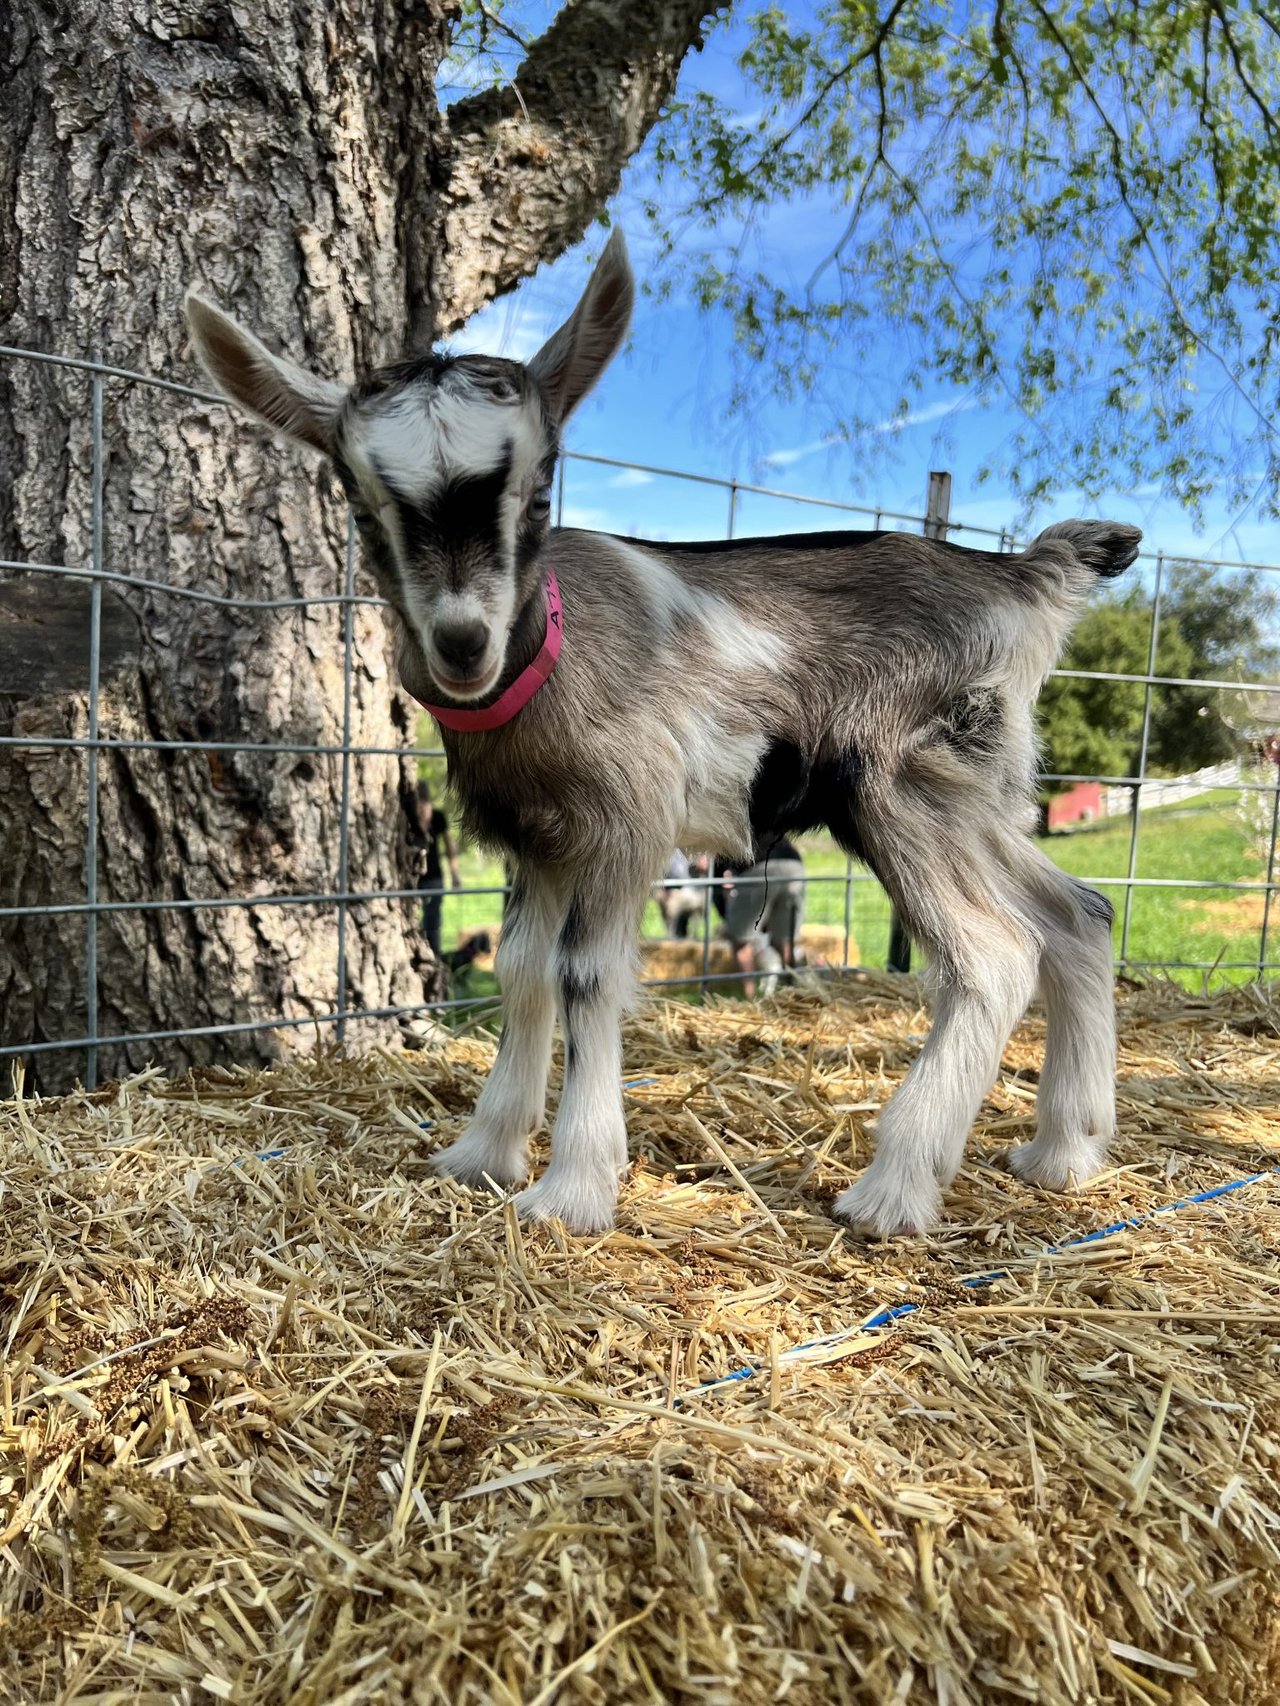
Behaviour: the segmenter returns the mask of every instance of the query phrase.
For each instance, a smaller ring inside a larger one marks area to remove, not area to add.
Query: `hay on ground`
[[[1051,1257],[1046,1245],[1279,1163],[1275,1011],[1257,990],[1200,1000],[1170,987],[1122,999],[1121,1134],[1109,1171],[1087,1194],[1058,1198],[1021,1185],[994,1162],[1032,1129],[1043,1025],[1018,1031],[937,1235],[878,1246],[844,1236],[825,1209],[870,1153],[866,1125],[916,1053],[926,1021],[912,983],[860,975],[830,997],[793,993],[768,1006],[653,1004],[629,1026],[625,1050],[634,1164],[613,1234],[585,1241],[519,1225],[509,1205],[435,1179],[426,1158],[458,1131],[492,1053],[481,1039],[256,1072],[198,1071],[175,1083],[149,1073],[94,1094],[0,1106],[0,1700],[87,1702],[596,1702],[1139,1702],[1221,1706],[1279,1698],[1280,1194],[1274,1179]],[[884,1333],[859,1330],[877,1309],[907,1300],[921,1306]],[[1009,1276],[976,1293],[958,1282],[999,1267]],[[836,1343],[792,1355],[788,1348],[848,1329]],[[698,1391],[747,1364],[756,1377]]]

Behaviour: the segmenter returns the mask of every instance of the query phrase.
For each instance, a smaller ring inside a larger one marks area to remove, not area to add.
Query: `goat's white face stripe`
[[[348,455],[381,472],[387,482],[407,503],[426,504],[447,482],[491,473],[510,456],[512,492],[519,494],[550,447],[535,404],[512,405],[490,400],[481,389],[450,380],[449,387],[424,383],[406,388],[357,415],[348,432]]]
[[[351,435],[359,452],[408,503],[427,503],[448,479],[491,473],[508,456],[516,414],[510,407],[488,401],[477,391],[450,392],[417,384],[398,393],[360,420]]]
[[[486,692],[502,663],[517,603],[517,535],[524,504],[555,445],[536,399],[502,402],[455,370],[438,382],[424,380],[367,401],[349,416],[343,437],[343,454],[371,509],[375,510],[385,531],[400,586],[400,606],[434,675],[451,677],[433,640],[441,631],[483,625],[491,639],[474,672],[472,693]],[[488,480],[492,492],[478,501],[467,485]]]

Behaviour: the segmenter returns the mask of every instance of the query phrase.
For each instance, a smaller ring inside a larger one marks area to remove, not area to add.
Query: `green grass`
[[[1130,912],[1128,961],[1169,965],[1182,961],[1257,961],[1262,896],[1204,889],[1134,889]],[[1251,846],[1235,792],[1222,789],[1187,802],[1141,814],[1136,875],[1183,880],[1258,881],[1265,874],[1261,852]],[[882,968],[887,958],[890,910],[886,897],[862,866],[850,862],[828,837],[808,836],[801,841],[808,876],[838,880],[814,882],[807,891],[806,921],[842,928],[846,917],[846,870],[853,871],[848,890],[849,926],[857,961]],[[1124,914],[1124,889],[1115,882],[1128,874],[1131,828],[1128,816],[1042,838],[1039,843],[1052,860],[1071,875],[1095,880],[1116,906],[1115,943],[1119,955]],[[473,930],[496,927],[501,918],[501,896],[445,893],[442,936],[446,947]],[[503,880],[502,865],[465,846],[459,859],[464,887],[499,887]],[[656,906],[651,902],[645,912],[642,935],[656,939],[664,933]],[[476,971],[463,993],[487,994],[494,986],[490,975]],[[1271,958],[1280,957],[1280,902],[1273,905]],[[1249,979],[1249,969],[1214,972],[1213,984]],[[1200,987],[1204,974],[1194,969],[1174,972],[1189,987]],[[701,918],[694,920],[692,933],[701,938]]]
[[[1133,889],[1130,913],[1128,961],[1173,965],[1180,961],[1257,961],[1262,913],[1262,894],[1175,888]],[[1260,880],[1266,876],[1262,852],[1249,837],[1240,809],[1240,794],[1219,789],[1193,800],[1140,814],[1136,875],[1140,878],[1228,882]],[[1041,844],[1062,870],[1086,879],[1123,879],[1129,871],[1131,824],[1127,816],[1043,839]],[[1119,954],[1124,914],[1124,888],[1102,880],[1097,884],[1111,899],[1117,911],[1114,939]],[[1251,971],[1224,969],[1214,974],[1214,983],[1247,981]],[[1190,987],[1200,985],[1202,973],[1191,970],[1179,975]],[[1268,949],[1269,957],[1280,957],[1280,933]],[[1280,908],[1273,906],[1273,923],[1280,932]]]

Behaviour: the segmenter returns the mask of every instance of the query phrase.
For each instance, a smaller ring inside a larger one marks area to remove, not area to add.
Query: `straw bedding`
[[[866,1123],[916,1052],[926,1022],[912,983],[854,974],[833,994],[789,994],[768,1006],[652,1004],[628,1028],[633,1168],[614,1234],[581,1242],[517,1225],[509,1206],[434,1179],[425,1156],[458,1128],[492,1051],[476,1038],[247,1074],[205,1069],[175,1083],[146,1074],[97,1094],[0,1106],[0,1699],[25,1702],[594,1702],[1259,1702],[1279,1699],[1280,1193],[1273,1179],[1056,1256],[1045,1245],[1278,1163],[1275,1011],[1257,990],[1198,1000],[1170,987],[1122,995],[1121,1136],[1107,1177],[1077,1198],[1037,1194],[993,1164],[1031,1129],[1043,1027],[1033,1018],[1018,1032],[937,1235],[878,1247],[842,1235],[824,1210],[869,1152]],[[922,1305],[884,1333],[858,1327],[886,1303]],[[957,1282],[997,1267],[1009,1276],[975,1293]],[[788,1348],[843,1328],[840,1342],[794,1356]],[[757,1376],[696,1393],[746,1363]]]

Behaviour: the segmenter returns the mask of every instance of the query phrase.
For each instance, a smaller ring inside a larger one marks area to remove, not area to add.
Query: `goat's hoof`
[[[434,1153],[428,1160],[434,1171],[468,1185],[477,1186],[488,1184],[503,1189],[523,1183],[528,1177],[529,1167],[526,1142],[522,1141],[517,1145],[498,1143],[471,1128],[450,1146]]]
[[[1058,1191],[1067,1191],[1080,1188],[1101,1171],[1105,1161],[1107,1145],[1104,1139],[1086,1136],[1069,1141],[1037,1139],[1017,1146],[1007,1153],[1007,1164],[1011,1172],[1026,1183]]]
[[[877,1174],[872,1166],[837,1199],[832,1213],[856,1231],[881,1237],[918,1235],[929,1231],[941,1217],[942,1188],[932,1179],[911,1188]]]
[[[517,1212],[522,1221],[559,1220],[570,1233],[582,1235],[605,1232],[614,1226],[617,1189],[615,1180],[605,1187],[580,1178],[555,1178],[549,1171],[538,1182],[519,1193],[514,1199]]]

